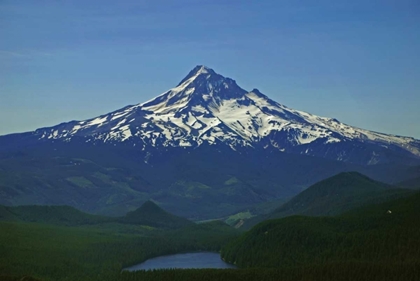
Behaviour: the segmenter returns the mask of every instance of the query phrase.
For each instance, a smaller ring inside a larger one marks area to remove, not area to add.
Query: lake
[[[147,260],[145,262],[123,269],[128,271],[147,270],[158,269],[181,268],[185,268],[183,269],[192,268],[236,268],[235,266],[227,263],[222,260],[219,253],[209,252],[197,252],[193,253],[188,253],[163,256],[158,257]]]

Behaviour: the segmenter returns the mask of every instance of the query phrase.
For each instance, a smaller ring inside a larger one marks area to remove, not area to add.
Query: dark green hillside
[[[280,268],[284,267],[324,265],[338,263],[356,263],[361,265],[355,268],[376,264],[384,269],[389,268],[399,271],[402,265],[408,265],[416,269],[420,264],[420,222],[418,218],[420,211],[420,192],[408,197],[387,202],[377,205],[372,205],[350,212],[338,217],[309,217],[295,216],[279,219],[266,221],[258,225],[222,249],[223,258],[242,267],[273,267]],[[412,276],[406,280],[415,280]]]
[[[27,222],[34,222],[50,224],[65,225],[73,226],[78,225],[98,224],[99,223],[109,222],[116,219],[111,218],[88,214],[69,206],[18,206],[16,207],[0,206],[0,220],[17,220]]]
[[[328,215],[335,215],[367,203],[379,203],[384,199],[395,194],[410,192],[406,190],[399,190],[392,186],[371,179],[357,172],[344,172],[319,182],[311,186],[307,189],[299,194],[279,208],[272,212],[272,217],[284,217],[290,215],[298,214],[315,216]]]
[[[399,183],[398,185],[405,188],[416,189],[420,189],[420,177],[416,177]]]
[[[155,227],[166,228],[177,228],[185,226],[192,225],[192,222],[184,218],[173,215],[165,211],[158,206],[153,202],[149,200],[145,202],[142,206],[134,211],[127,213],[126,216],[119,218],[117,221],[122,223],[146,225]]]
[[[341,215],[341,217],[346,218],[354,218],[377,217],[381,219],[386,219],[385,221],[392,224],[392,221],[398,221],[397,225],[402,224],[407,227],[411,222],[413,228],[420,227],[420,220],[417,220],[420,214],[420,192],[417,191],[407,197],[389,201],[378,204],[372,204],[362,207],[351,210]]]
[[[390,185],[373,180],[357,172],[343,172],[327,179],[321,181],[311,186],[271,213],[265,216],[256,217],[251,219],[243,226],[248,229],[259,222],[268,219],[279,218],[294,215],[321,216],[328,216],[337,215],[349,210],[368,204],[375,204],[402,197],[412,194],[412,190],[397,188]]]

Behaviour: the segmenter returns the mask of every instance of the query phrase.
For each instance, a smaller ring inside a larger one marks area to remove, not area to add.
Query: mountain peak
[[[202,106],[209,114],[209,107],[216,108],[223,102],[221,100],[240,99],[248,92],[238,86],[234,80],[223,76],[215,72],[214,70],[203,65],[198,65],[174,88],[173,88],[152,100],[142,104],[143,108],[149,110],[157,112],[160,114],[172,112],[179,112],[183,109],[188,111],[195,106]]]
[[[137,211],[146,212],[162,212],[163,210],[154,202],[150,200],[148,200],[142,204],[137,210]]]
[[[204,65],[198,65],[191,71],[192,73],[201,74],[201,73],[205,74],[210,73],[208,74],[213,74],[215,73],[214,70]]]
[[[217,75],[217,73],[212,69],[206,66],[202,65],[198,65],[192,69],[188,74],[177,86],[179,86],[186,82],[186,81],[204,74],[210,75]]]

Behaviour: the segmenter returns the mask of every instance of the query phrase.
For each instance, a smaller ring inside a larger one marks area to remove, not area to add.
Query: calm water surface
[[[174,255],[162,256],[147,260],[145,262],[123,269],[129,271],[158,269],[179,268],[237,268],[234,266],[224,262],[221,258],[219,253],[207,252],[199,252],[197,253],[190,253],[178,254]]]

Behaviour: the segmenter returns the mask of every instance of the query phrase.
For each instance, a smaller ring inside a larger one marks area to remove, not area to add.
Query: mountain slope
[[[414,191],[399,188],[373,180],[357,172],[344,172],[323,180],[309,187],[278,208],[267,215],[263,215],[252,218],[245,222],[242,228],[247,229],[264,220],[269,219],[280,218],[295,215],[320,216],[331,216],[340,214],[351,209],[370,204],[375,204],[411,195]]]
[[[152,148],[185,147],[196,148],[205,144],[214,146],[225,145],[235,150],[241,147],[254,148],[261,147],[268,151],[275,150],[321,157],[342,161],[366,164],[397,162],[409,163],[418,161],[420,156],[420,141],[412,138],[389,135],[369,131],[349,126],[331,118],[321,117],[289,108],[270,99],[256,89],[249,92],[239,87],[234,80],[221,76],[211,69],[204,66],[197,66],[174,88],[147,102],[125,107],[117,111],[84,121],[73,121],[48,128],[42,128],[30,133],[13,135],[0,138],[0,145],[14,145],[14,141],[28,143],[44,141],[81,142],[95,144],[123,144],[147,151]]]
[[[373,180],[357,172],[345,172],[324,180],[311,186],[307,189],[299,194],[272,213],[272,217],[282,217],[294,214],[309,215],[334,215],[341,213],[345,210],[351,209],[372,200],[380,201],[383,195],[383,192],[390,191],[389,194],[402,192],[400,193],[411,192],[406,190],[399,190],[392,186],[379,182]]]
[[[307,156],[283,153],[276,151],[270,152],[269,157],[261,150],[234,151],[227,147],[214,148],[206,145],[187,152],[182,148],[175,148],[170,151],[155,151],[152,159],[146,163],[142,160],[143,152],[130,147],[120,146],[115,147],[82,145],[71,143],[53,143],[8,153],[0,153],[0,204],[9,205],[69,205],[89,213],[116,216],[120,216],[136,208],[148,199],[152,199],[171,213],[195,220],[207,219],[226,216],[252,205],[274,199],[293,196],[311,184],[344,170],[350,169],[346,163]],[[397,172],[398,176],[404,173]]]

